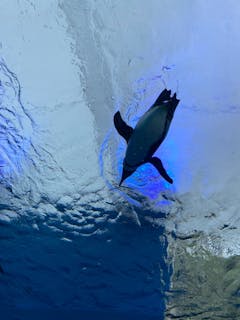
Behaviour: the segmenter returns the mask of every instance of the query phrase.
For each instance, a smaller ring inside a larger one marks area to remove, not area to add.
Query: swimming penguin
[[[168,131],[176,108],[180,100],[176,99],[176,92],[171,98],[171,90],[164,89],[155,102],[150,108],[139,120],[135,128],[134,129],[126,124],[123,120],[119,111],[114,114],[114,124],[117,131],[127,142],[127,148],[123,164],[122,176],[119,185],[120,186],[125,179],[135,172],[138,167],[146,163],[151,163],[158,171],[163,178],[172,185],[173,181],[169,176],[163,166],[161,159],[152,156],[164,140]]]

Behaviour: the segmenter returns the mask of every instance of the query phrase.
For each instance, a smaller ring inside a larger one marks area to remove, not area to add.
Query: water
[[[102,235],[94,235],[70,237],[61,232],[53,232],[46,226],[40,224],[38,230],[34,230],[20,220],[17,224],[1,225],[1,246],[0,263],[2,267],[0,294],[1,300],[1,309],[19,310],[19,313],[27,314],[39,310],[44,313],[49,312],[57,313],[61,310],[66,313],[74,311],[79,314],[84,310],[96,315],[106,313],[107,318],[112,314],[138,315],[144,317],[163,319],[163,314],[165,307],[165,291],[168,290],[170,273],[166,254],[167,244],[162,228],[155,229],[149,223],[140,227],[125,219],[113,225],[104,225],[109,229]]]

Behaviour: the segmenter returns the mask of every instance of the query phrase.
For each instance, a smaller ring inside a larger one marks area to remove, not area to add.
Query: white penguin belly
[[[137,166],[143,162],[147,157],[150,151],[152,146],[158,142],[163,137],[164,133],[167,114],[167,109],[163,107],[155,107],[157,108],[150,109],[139,121],[129,141],[126,153],[125,160],[128,165],[133,167]]]

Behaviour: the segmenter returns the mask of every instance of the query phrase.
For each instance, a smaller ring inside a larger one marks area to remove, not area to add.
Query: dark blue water
[[[64,233],[60,231],[54,232],[45,225],[40,225],[39,230],[34,230],[25,222],[20,222],[13,224],[0,224],[0,263],[4,272],[0,274],[0,309],[4,319],[34,319],[54,319],[159,319],[163,319],[165,304],[164,296],[169,287],[169,267],[166,262],[166,254],[167,244],[165,236],[161,242],[158,237],[164,233],[163,228],[154,228],[147,222],[140,227],[125,219],[115,224],[110,224],[103,226],[109,229],[102,235],[81,237],[68,234],[69,241],[62,240]]]
[[[72,311],[60,310],[56,311],[50,310],[52,311],[33,310],[35,311],[17,310],[5,310],[1,312],[1,318],[8,320],[40,320],[44,319],[59,320],[73,320],[78,319],[91,320],[95,319],[106,320],[129,320],[133,319],[144,320],[160,320],[159,316],[152,316],[147,314],[143,315],[143,314],[132,313],[110,312],[99,312],[78,310]]]

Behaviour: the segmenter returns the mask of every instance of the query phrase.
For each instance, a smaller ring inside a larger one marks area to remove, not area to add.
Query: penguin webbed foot
[[[152,157],[148,162],[152,164],[157,170],[162,177],[169,183],[172,184],[173,182],[173,180],[169,176],[166,171],[164,167],[163,166],[162,162],[159,158],[155,157]]]
[[[174,94],[171,101],[173,105],[174,108],[176,108],[178,104],[180,101],[181,100],[177,99],[176,94],[175,92]]]
[[[166,87],[161,93],[158,98],[158,99],[163,101],[165,100],[169,100],[171,97],[171,90],[167,90]]]
[[[171,98],[171,90],[164,89],[160,94],[155,102],[153,106],[156,105],[158,105],[162,103],[162,102],[166,100],[170,100]]]

